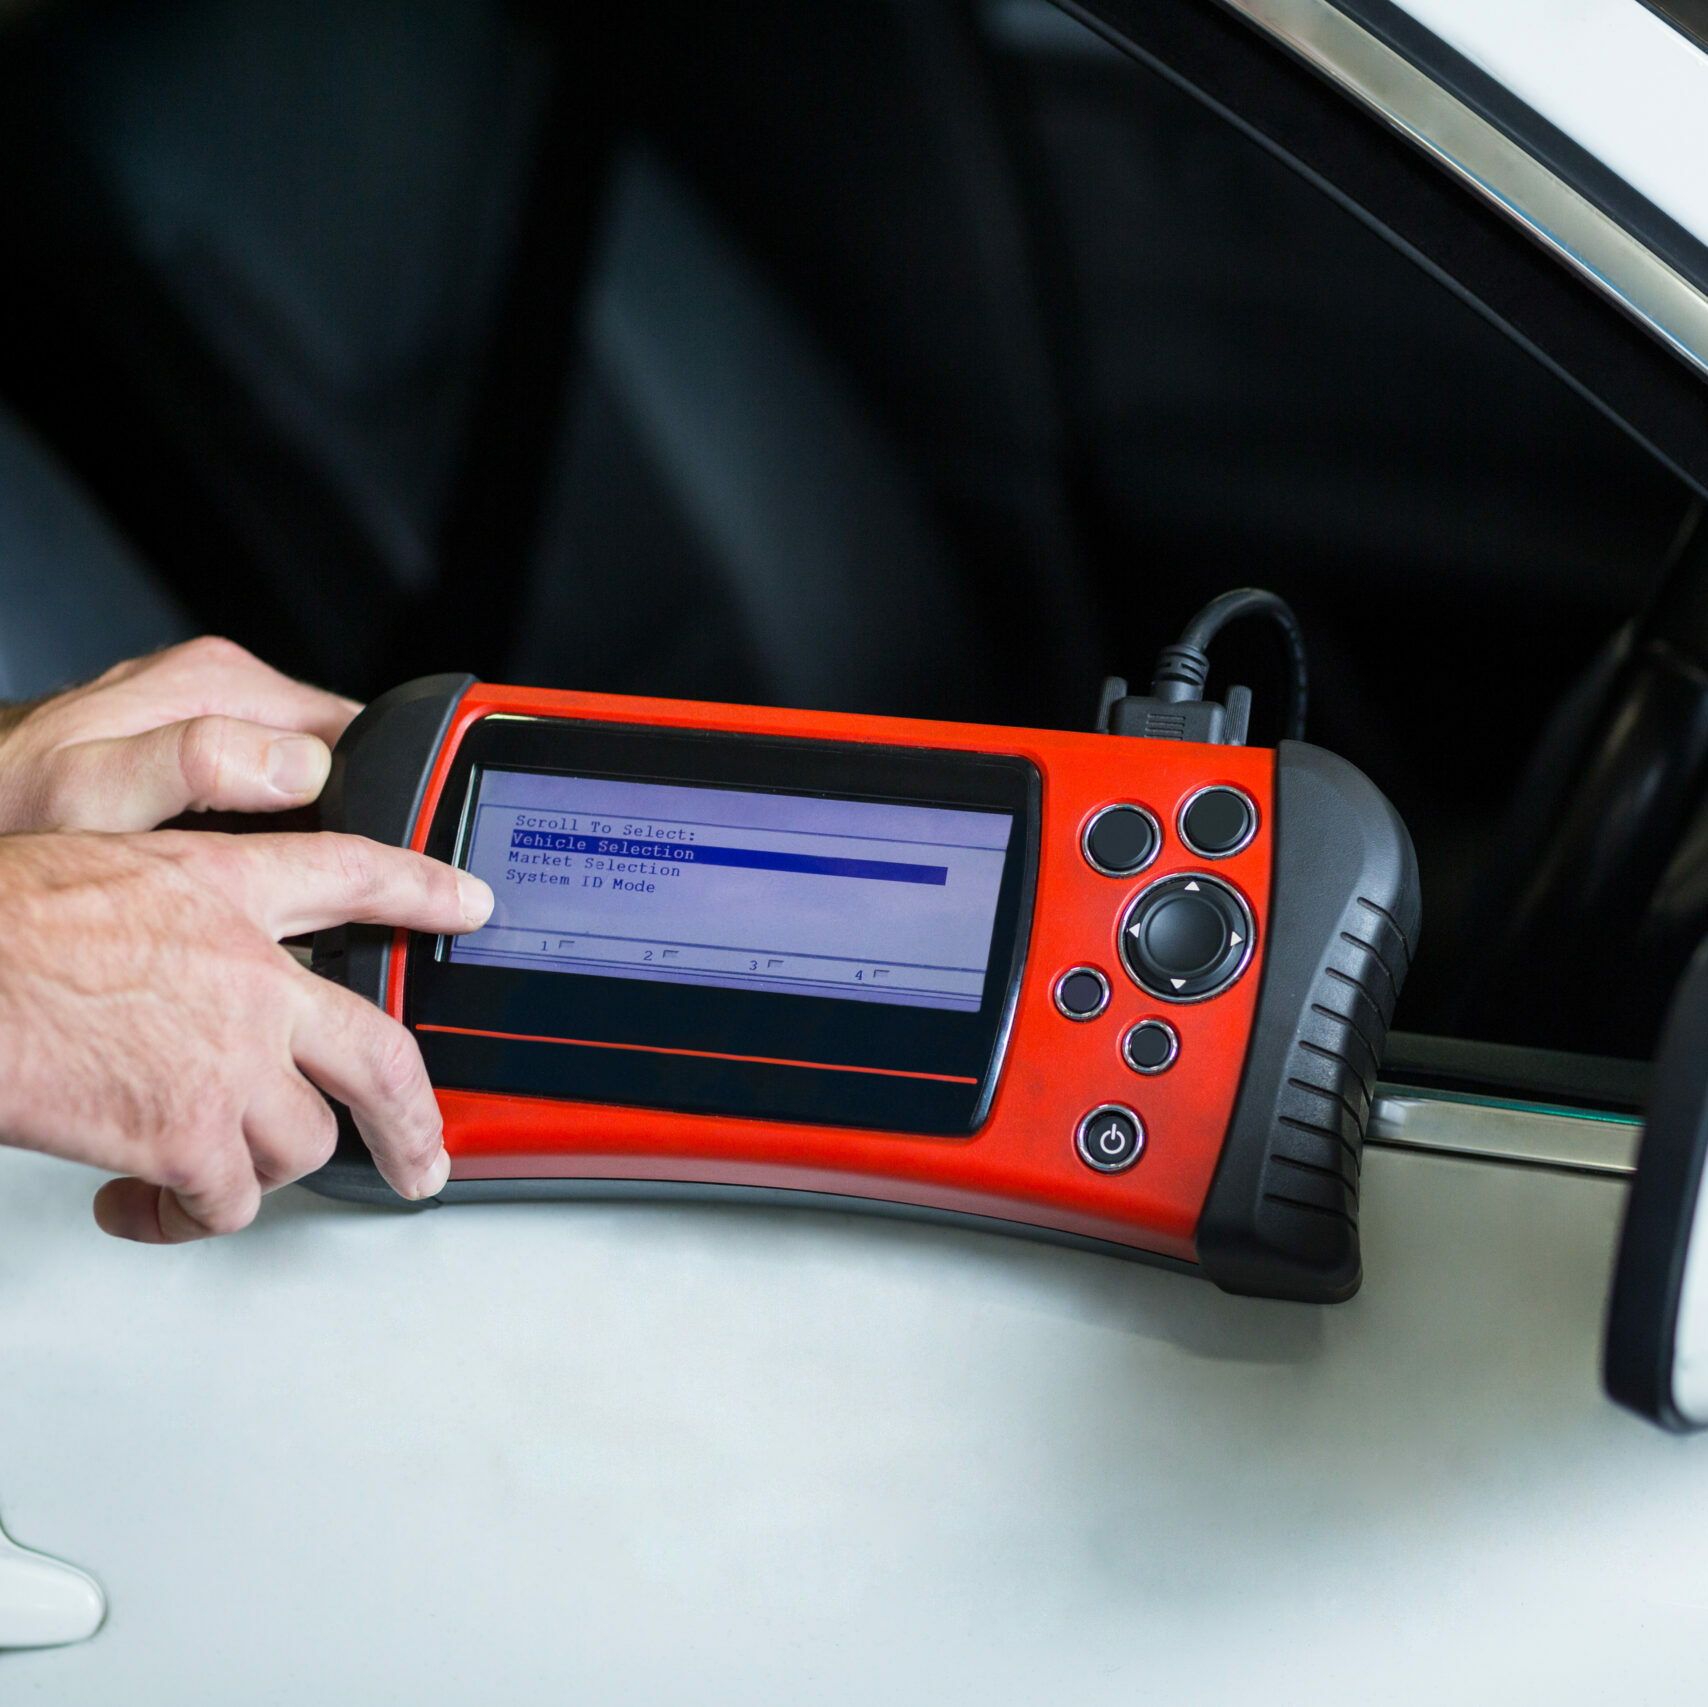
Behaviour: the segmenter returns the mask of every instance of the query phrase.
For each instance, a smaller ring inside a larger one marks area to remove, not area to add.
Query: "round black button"
[[[1141,807],[1123,804],[1104,809],[1086,829],[1083,846],[1087,861],[1102,874],[1114,876],[1130,876],[1143,869],[1155,856],[1160,844],[1160,832],[1152,815]]]
[[[1192,851],[1209,858],[1227,857],[1241,850],[1249,843],[1256,829],[1256,811],[1251,801],[1243,793],[1228,787],[1212,787],[1201,791],[1189,801],[1181,815],[1180,828],[1182,839]]]
[[[1141,934],[1144,959],[1164,976],[1198,977],[1215,966],[1226,950],[1230,925],[1211,897],[1201,892],[1196,894],[1175,894],[1149,910]]]
[[[1133,903],[1121,925],[1121,953],[1128,972],[1144,990],[1166,999],[1185,1002],[1201,1000],[1220,992],[1236,979],[1249,961],[1253,930],[1250,915],[1242,899],[1230,887],[1209,876],[1182,874],[1156,882]]]
[[[1145,1138],[1143,1125],[1132,1111],[1116,1105],[1106,1105],[1092,1111],[1081,1120],[1076,1132],[1076,1148],[1082,1160],[1096,1171],[1112,1173],[1131,1167],[1143,1153]]]
[[[1139,1022],[1127,1032],[1122,1043],[1123,1059],[1135,1072],[1150,1075],[1163,1072],[1173,1064],[1179,1052],[1179,1039],[1172,1027],[1157,1018]]]
[[[1091,1019],[1102,1013],[1110,998],[1110,989],[1106,977],[1094,967],[1078,967],[1062,975],[1055,988],[1055,1001],[1059,1011],[1069,1018],[1077,1020]]]

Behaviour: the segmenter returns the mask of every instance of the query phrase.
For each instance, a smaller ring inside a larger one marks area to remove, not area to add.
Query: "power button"
[[[1076,1148],[1082,1161],[1095,1170],[1108,1173],[1124,1171],[1139,1160],[1145,1145],[1144,1127],[1138,1117],[1130,1110],[1119,1105],[1103,1105],[1084,1116],[1076,1129]]]

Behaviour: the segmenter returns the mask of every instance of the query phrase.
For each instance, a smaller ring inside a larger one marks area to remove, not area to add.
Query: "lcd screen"
[[[443,954],[452,962],[977,1012],[983,994],[1013,815],[1001,812],[492,769],[477,771],[458,861],[491,884],[497,905],[484,928],[450,941]]]

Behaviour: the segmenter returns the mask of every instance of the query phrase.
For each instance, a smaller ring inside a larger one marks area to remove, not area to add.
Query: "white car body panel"
[[[1699,239],[1708,239],[1708,54],[1638,0],[1397,0],[1401,7],[1597,158]]]
[[[1,1150],[0,1513],[16,1540],[87,1566],[109,1595],[108,1623],[84,1646],[0,1655],[0,1698],[74,1704],[292,1701],[829,1703],[1221,1700],[1494,1703],[1678,1699],[1678,1680],[1699,1674],[1708,1599],[1708,1442],[1673,1439],[1612,1406],[1599,1387],[1601,1319],[1626,1186],[1621,1177],[1371,1148],[1365,1170],[1366,1285],[1350,1304],[1317,1308],[1228,1297],[1192,1277],[1006,1239],[860,1217],[719,1208],[573,1204],[463,1206],[416,1215],[354,1209],[288,1190],[241,1237],[167,1251],[105,1241],[88,1220],[93,1175],[70,1165]]]

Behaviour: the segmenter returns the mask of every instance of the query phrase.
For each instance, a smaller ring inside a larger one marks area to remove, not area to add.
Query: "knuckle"
[[[252,665],[257,662],[251,653],[237,643],[219,635],[202,635],[180,644],[165,654],[192,666],[223,669]]]
[[[317,1172],[331,1162],[336,1152],[338,1133],[335,1119],[330,1119],[309,1148],[309,1165],[306,1172]]]
[[[372,1071],[375,1090],[381,1099],[388,1104],[399,1105],[410,1102],[425,1086],[425,1077],[417,1046],[407,1032],[395,1025],[389,1025],[375,1046],[372,1058]]]
[[[217,1164],[204,1144],[191,1145],[182,1142],[165,1146],[155,1159],[152,1171],[154,1182],[181,1196],[201,1196],[213,1186],[218,1176]]]
[[[213,1198],[241,1183],[247,1168],[239,1111],[216,1086],[207,1098],[185,1099],[180,1086],[156,1112],[159,1136],[150,1148],[151,1180],[181,1196]]]
[[[72,754],[60,750],[47,758],[41,768],[37,781],[38,819],[44,824],[62,828],[78,827],[87,803],[88,790],[82,769]]]
[[[321,1093],[293,1067],[258,1086],[244,1117],[244,1130],[251,1167],[263,1190],[269,1190],[315,1171],[331,1158],[337,1139],[337,1120]]]
[[[193,1216],[214,1235],[227,1234],[239,1231],[252,1222],[259,1206],[256,1193],[238,1193],[234,1192],[199,1202]]]
[[[372,902],[384,884],[380,853],[376,845],[361,836],[337,835],[332,838],[334,854],[347,899],[351,904],[360,905]]]
[[[144,668],[154,662],[154,657],[144,657],[139,659],[130,659],[122,660],[109,666],[87,684],[89,689],[99,689],[110,686],[126,679],[140,668]]]
[[[213,1234],[237,1231],[254,1219],[260,1193],[254,1167],[236,1120],[219,1122],[182,1163],[168,1170],[174,1176],[161,1180],[174,1194],[189,1217]]]
[[[462,893],[457,872],[451,865],[425,856],[416,856],[420,862],[417,873],[431,900],[449,913],[463,915]]]
[[[185,782],[198,798],[219,795],[230,781],[233,764],[229,725],[221,718],[205,716],[187,721],[180,730],[177,746],[178,767]]]
[[[305,1118],[302,1143],[305,1173],[315,1171],[330,1161],[336,1149],[338,1130],[336,1115],[325,1099],[316,1093],[312,1099],[316,1107],[310,1109]]]
[[[199,1170],[189,1159],[172,1153],[165,1153],[154,1158],[145,1172],[152,1182],[181,1195],[193,1193],[199,1180]]]
[[[248,862],[253,856],[240,839],[203,834],[176,837],[170,851],[181,864],[188,866],[198,887],[204,890],[212,889],[230,898],[241,896],[248,876]]]

